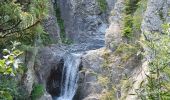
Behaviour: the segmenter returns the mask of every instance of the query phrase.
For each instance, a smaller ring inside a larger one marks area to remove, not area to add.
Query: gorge
[[[0,18],[0,43],[1,49],[0,52],[0,64],[0,100],[1,96],[8,95],[8,93],[2,91],[1,82],[2,77],[8,78],[12,74],[12,78],[19,82],[13,87],[22,86],[23,92],[17,88],[22,94],[20,99],[14,97],[8,100],[170,100],[170,52],[170,0],[31,0],[2,0],[2,4],[0,0],[0,11],[7,12],[14,20],[5,21],[10,18],[10,17],[5,15]],[[17,42],[12,42],[15,46],[10,50],[3,48],[5,47],[10,48],[8,42],[15,40],[21,42],[21,47],[17,51],[16,48]],[[6,70],[8,72],[1,74],[2,68],[10,68],[13,64],[14,68]],[[1,22],[9,22],[11,26],[6,28],[7,24]],[[23,66],[21,70],[17,69],[15,73],[13,70]],[[11,15],[16,11],[17,16]],[[15,75],[18,73],[22,73],[22,75]],[[14,36],[10,34],[15,34],[15,39],[13,39]],[[13,12],[8,12],[10,8]],[[9,75],[4,75],[10,71]],[[13,11],[12,7],[17,8]],[[19,34],[18,30],[22,30]],[[6,41],[6,35],[8,36]],[[20,49],[23,52],[19,52]],[[5,64],[8,67],[4,67]],[[27,98],[24,93],[28,96]],[[5,100],[9,99],[1,99]]]

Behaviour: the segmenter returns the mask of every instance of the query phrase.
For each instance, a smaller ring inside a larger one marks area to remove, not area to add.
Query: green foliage
[[[8,44],[9,46],[9,41],[14,40],[16,40],[26,44],[32,44],[38,32],[36,32],[36,28],[39,23],[40,25],[41,20],[45,18],[46,16],[47,11],[48,7],[48,0],[32,0],[27,3],[27,5],[23,5],[23,3],[21,3],[21,1],[16,2],[16,0],[3,0],[3,2],[0,2],[0,17],[1,15],[0,22],[0,45],[2,46]]]
[[[147,0],[140,0],[142,1],[138,2],[138,7],[135,12],[133,18],[133,30],[136,32],[140,32],[141,30],[141,24],[143,19],[143,15],[147,7]]]
[[[132,28],[130,27],[125,27],[123,30],[123,36],[127,38],[131,38],[133,34],[132,32]]]
[[[22,67],[21,65],[21,61],[20,63],[19,57],[22,53],[21,51],[17,49],[17,46],[21,44],[17,42],[14,42],[12,43],[13,45],[11,50],[5,49],[3,51],[4,55],[2,59],[0,59],[0,79],[1,77],[0,84],[0,99],[7,100],[11,100],[15,99],[20,100],[26,99],[26,96],[24,96],[26,92],[19,86],[19,80],[16,80],[17,76],[20,76],[18,75],[23,74],[23,72],[21,68]],[[24,91],[24,93],[21,92]]]
[[[36,100],[42,96],[45,91],[45,89],[43,85],[41,84],[37,84],[35,85],[34,85],[31,95],[31,99],[34,100]]]
[[[110,81],[108,77],[105,77],[101,75],[99,76],[98,77],[98,83],[105,87],[107,87],[107,86],[109,82]]]
[[[159,16],[162,21],[166,21],[165,20],[163,13],[163,10],[162,12],[163,8],[161,8],[160,11],[158,11]]]
[[[18,56],[22,54],[22,52],[20,50],[16,49],[16,45],[17,46],[20,44],[16,42],[13,42],[13,48],[10,50],[4,49],[3,52],[5,55],[4,57],[3,55],[3,59],[0,59],[0,74],[9,75],[10,74],[11,75],[15,75],[16,72],[19,66],[20,60],[19,62]]]
[[[126,15],[124,18],[124,23],[123,36],[129,38],[131,38],[133,34],[132,33],[133,21],[133,17],[130,15]]]
[[[112,85],[114,83],[112,83],[110,78],[109,75],[105,76],[101,75],[98,75],[97,79],[98,77],[98,83],[102,86],[104,87],[105,91],[103,91],[103,92],[100,96],[100,100],[115,100],[116,89],[115,89],[114,85]],[[111,85],[112,87],[109,86]]]
[[[44,31],[41,35],[40,33],[40,38],[42,42],[42,44],[46,45],[51,44],[53,43],[51,39],[50,38],[49,34],[45,32]]]
[[[107,9],[107,4],[106,0],[97,0],[99,7],[102,12],[105,12]]]
[[[135,21],[136,21],[137,17],[134,17],[133,19],[134,14],[138,7],[138,3],[142,0],[125,0],[125,6],[124,13],[125,11],[124,19],[124,23],[123,21],[124,26],[122,34],[124,36],[122,37],[131,38],[133,37],[133,29],[134,23],[136,25]],[[136,22],[138,23],[140,24],[140,22]],[[138,26],[140,27],[139,24]]]
[[[111,90],[106,92],[101,95],[100,100],[116,100],[115,97],[115,91],[113,87]]]
[[[165,30],[166,29],[164,34],[156,33],[152,34],[153,36],[153,38],[149,41],[145,41],[145,43],[150,49],[151,50],[147,52],[147,55],[152,55],[152,59],[149,60],[149,75],[147,75],[147,81],[146,83],[144,82],[141,83],[141,87],[137,92],[138,95],[141,99],[146,100],[169,100],[170,98],[170,55],[169,57],[170,49],[170,44],[169,46],[170,40],[170,30],[169,32],[170,25],[166,24],[168,25],[164,25]],[[165,28],[169,27],[168,28],[168,29]]]
[[[137,54],[138,49],[139,51],[139,46],[135,45],[125,44],[127,43],[124,43],[120,44],[117,48],[115,52],[115,54],[121,56],[122,60],[122,61],[126,61],[131,57],[136,54]]]
[[[39,42],[39,44],[47,45],[52,43],[52,40],[50,38],[49,34],[47,32],[44,31],[44,28],[39,24],[33,29],[33,33],[35,34],[35,38],[34,38],[37,42]],[[34,33],[35,31],[36,33]],[[37,34],[36,34],[37,33]],[[33,43],[34,43],[34,42]]]
[[[27,92],[26,92],[22,86],[20,86],[18,80],[17,81],[14,77],[10,77],[6,76],[6,77],[1,78],[0,85],[0,100],[15,100],[13,99],[18,100],[27,100],[28,98]]]
[[[125,13],[126,15],[133,14],[136,10],[138,8],[138,4],[137,6],[138,2],[142,1],[140,0],[125,0]]]

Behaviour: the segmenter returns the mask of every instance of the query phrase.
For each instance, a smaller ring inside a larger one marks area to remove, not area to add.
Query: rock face
[[[157,0],[149,0],[148,2],[147,9],[145,13],[144,18],[142,25],[142,28],[143,32],[162,32],[162,24],[170,21],[170,16],[168,15],[170,4],[170,0],[161,0],[163,1]]]
[[[133,72],[137,69],[138,69],[141,64],[141,58],[135,55],[130,58],[126,61],[124,62],[121,57],[116,55],[116,54],[105,48],[100,48],[102,49],[93,50],[86,52],[88,53],[84,55],[82,59],[82,65],[84,69],[80,75],[80,82],[78,92],[80,98],[78,99],[81,100],[100,100],[103,98],[105,98],[105,93],[109,93],[112,87],[112,86],[116,86],[117,84],[121,84],[121,79],[126,76],[125,75],[129,76],[133,75]],[[115,99],[115,98],[117,94],[118,98],[116,99],[121,98],[121,96],[124,96],[122,91],[121,93],[122,87],[115,87],[118,89],[115,94],[110,94],[115,96],[111,99]],[[106,89],[111,88],[108,90]]]
[[[51,39],[53,43],[60,43],[61,42],[60,37],[60,30],[58,25],[57,20],[55,13],[54,7],[53,6],[53,2],[52,4],[51,0],[49,0],[49,12],[47,17],[48,18],[44,20],[42,24],[44,26],[45,32],[47,32],[49,34],[50,38]]]
[[[34,70],[35,68],[35,74],[36,72],[38,82],[41,83],[46,84],[47,80],[50,75],[52,69],[60,69],[57,67],[61,67],[59,66],[62,60],[64,55],[66,52],[65,48],[67,47],[56,45],[55,46],[51,46],[43,48],[40,51],[39,49],[38,56],[37,54]]]
[[[110,22],[111,20],[110,25],[106,32],[105,37],[105,44],[106,48],[111,49],[112,49],[112,50],[116,48],[119,44],[120,43],[122,42],[121,31],[121,27],[122,27],[121,23],[122,19],[122,15],[124,7],[124,0],[118,0],[115,5],[114,9],[111,11],[114,12],[114,13],[115,14],[111,15],[110,20]]]
[[[46,93],[44,93],[43,96],[41,96],[39,100],[53,100],[50,94]]]
[[[104,44],[104,37],[105,31],[107,27],[107,12],[102,12],[99,7],[97,0],[58,0],[61,12],[61,16],[64,21],[65,29],[68,38],[69,38],[75,42],[76,43],[87,43],[100,44],[102,47]],[[113,0],[106,0],[111,2]]]

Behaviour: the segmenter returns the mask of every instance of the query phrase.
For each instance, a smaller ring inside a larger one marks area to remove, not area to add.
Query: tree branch
[[[11,31],[13,32],[8,32],[0,36],[0,38],[4,38],[9,35],[22,31],[24,31],[31,28],[35,26],[39,23],[40,23],[40,20],[37,21],[33,24],[21,30]]]
[[[0,29],[0,32],[5,32],[13,29],[18,26],[21,22],[23,20],[19,20],[13,27],[6,29]]]

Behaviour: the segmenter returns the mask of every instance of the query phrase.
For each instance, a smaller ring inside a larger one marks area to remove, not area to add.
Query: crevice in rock
[[[46,87],[48,93],[52,95],[52,97],[55,96],[59,96],[61,91],[60,86],[61,88],[62,74],[64,64],[64,60],[62,59],[59,64],[58,64],[56,68],[52,69],[50,75],[47,80]]]

